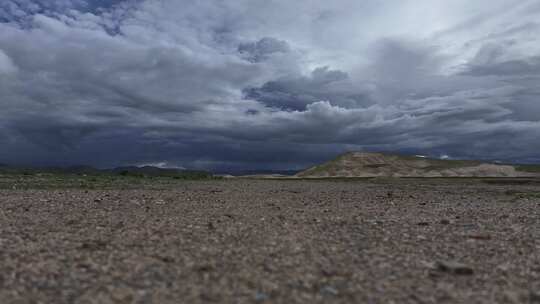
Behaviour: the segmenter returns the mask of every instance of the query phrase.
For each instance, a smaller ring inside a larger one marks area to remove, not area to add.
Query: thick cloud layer
[[[344,150],[373,150],[521,162],[540,161],[540,4],[537,0],[519,2],[503,0],[489,1],[394,1],[268,1],[86,0],[3,0],[0,6],[0,163],[50,165],[89,164],[99,166],[131,164],[164,163],[176,166],[211,169],[296,169],[329,158]]]

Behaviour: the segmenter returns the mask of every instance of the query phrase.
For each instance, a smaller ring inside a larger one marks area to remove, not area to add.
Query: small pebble
[[[260,302],[265,301],[269,299],[269,296],[266,294],[261,292],[257,292],[255,296],[255,301]]]
[[[334,287],[328,286],[326,286],[321,289],[321,293],[323,294],[337,296],[339,294],[338,289],[337,291]]]
[[[448,261],[438,261],[435,265],[437,270],[443,272],[449,273],[457,275],[472,275],[475,271],[470,267],[464,264],[458,262]]]

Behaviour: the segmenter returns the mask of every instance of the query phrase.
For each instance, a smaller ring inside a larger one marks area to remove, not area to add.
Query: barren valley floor
[[[12,188],[5,177],[0,195],[0,303],[531,303],[540,302],[540,180],[454,179],[426,179],[331,181],[301,181],[264,180],[178,181],[156,185],[151,182],[115,189],[109,185],[92,189],[81,187],[32,187],[19,180]]]

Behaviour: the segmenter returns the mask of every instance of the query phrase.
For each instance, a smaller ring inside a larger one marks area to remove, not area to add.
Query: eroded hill
[[[300,172],[295,176],[299,177],[310,178],[335,177],[525,177],[537,175],[537,173],[524,171],[522,166],[502,165],[470,160],[449,160],[433,159],[417,156],[408,156],[379,153],[351,152],[342,155],[335,159],[320,165],[315,166]]]

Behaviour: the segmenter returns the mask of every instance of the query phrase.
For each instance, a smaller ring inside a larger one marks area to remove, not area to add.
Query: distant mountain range
[[[124,166],[107,169],[98,169],[90,166],[82,165],[63,167],[31,167],[11,166],[1,163],[0,164],[0,172],[11,173],[48,173],[88,175],[105,174],[132,175],[159,176],[175,176],[181,174],[203,174],[212,175],[212,173],[216,175],[248,176],[251,175],[277,175],[292,176],[298,172],[298,170],[222,170],[210,173],[210,172],[202,170],[194,170],[174,168],[164,168],[153,166]]]
[[[422,156],[414,156],[380,153],[351,152],[342,155],[331,161],[309,168],[298,173],[294,176],[305,178],[342,177],[521,177],[540,176],[540,166],[532,165],[513,165],[488,163],[472,160],[448,160],[427,158]]]

